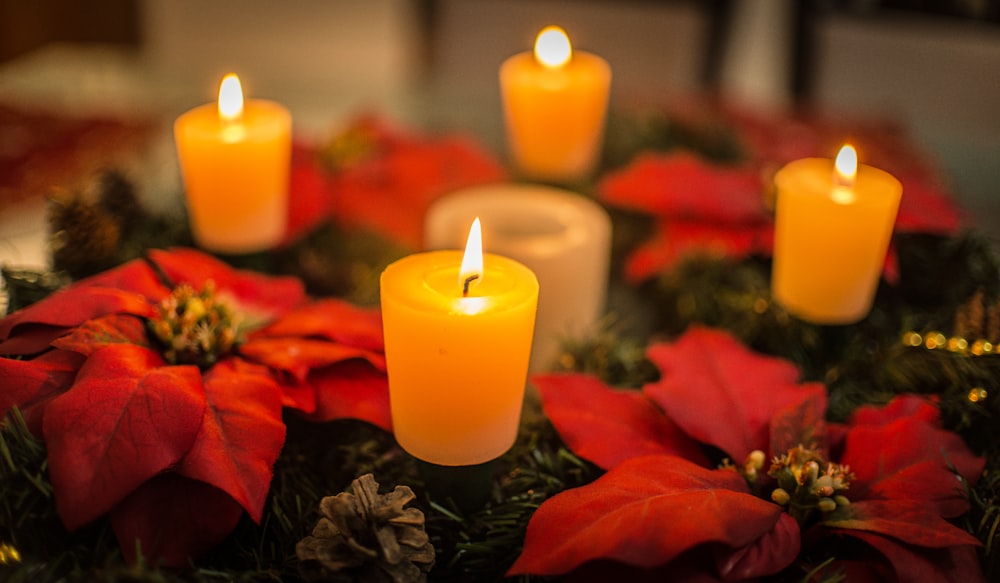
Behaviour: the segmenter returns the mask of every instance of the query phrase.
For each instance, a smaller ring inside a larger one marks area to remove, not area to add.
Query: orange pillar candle
[[[273,247],[280,243],[285,233],[291,147],[291,116],[286,108],[272,101],[252,100],[244,101],[238,78],[233,74],[224,78],[220,88],[218,104],[206,104],[182,114],[174,123],[175,140],[181,167],[193,235],[199,245],[211,251],[234,254],[256,252]]]
[[[602,57],[580,51],[574,52],[564,31],[557,27],[548,27],[540,32],[535,43],[534,53],[526,52],[512,56],[502,64],[499,73],[509,152],[517,167],[528,177],[564,182],[586,178],[594,170],[602,144],[612,69]]]
[[[471,466],[491,461],[506,452],[515,442],[524,392],[539,288],[534,273],[518,262],[495,254],[482,254],[477,220],[466,249],[466,262],[461,251],[436,251],[411,255],[389,265],[381,275],[380,292],[392,420],[396,439],[407,452],[421,460],[443,466]]]
[[[791,162],[776,173],[777,199],[772,287],[774,299],[792,313],[810,322],[821,324],[848,324],[863,319],[870,311],[884,263],[902,193],[901,183],[887,172],[857,163],[857,155],[852,147],[844,146],[835,162],[828,159],[810,158]]]

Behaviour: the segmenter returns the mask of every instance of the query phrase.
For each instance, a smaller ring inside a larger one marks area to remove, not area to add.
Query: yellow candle
[[[499,73],[509,150],[514,162],[522,172],[530,177],[558,181],[570,181],[585,178],[595,167],[602,143],[612,69],[602,57],[580,51],[573,52],[567,35],[557,27],[548,27],[539,33],[533,53],[525,52],[512,56],[503,63]]]
[[[821,324],[849,324],[864,318],[870,310],[883,267],[902,192],[901,183],[890,174],[872,167],[858,164],[854,149],[845,145],[835,163],[828,159],[811,158],[791,162],[779,171],[775,178],[777,189],[774,262],[772,276],[773,297],[789,311],[808,321]]]
[[[450,466],[476,465],[495,459],[508,450],[516,439],[526,379],[538,293],[538,283],[532,271],[514,260],[491,254],[482,254],[480,242],[478,264],[463,268],[461,251],[437,251],[410,255],[388,266],[381,276],[380,291],[392,419],[395,436],[400,445],[414,457],[434,464]],[[475,252],[475,242],[466,248]]]
[[[285,232],[291,148],[291,117],[287,109],[271,101],[249,100],[244,104],[242,90],[236,75],[228,75],[221,84],[218,104],[206,104],[182,114],[174,123],[175,140],[182,171],[193,236],[199,245],[210,250],[225,253],[249,253],[271,248],[281,242]]]

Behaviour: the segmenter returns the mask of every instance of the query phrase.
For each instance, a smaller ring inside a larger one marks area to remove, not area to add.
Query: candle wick
[[[479,274],[473,274],[468,277],[464,280],[463,289],[463,297],[467,297],[469,292],[469,287],[472,282],[480,277]]]

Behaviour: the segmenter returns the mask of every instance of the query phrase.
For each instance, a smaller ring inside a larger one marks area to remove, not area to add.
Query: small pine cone
[[[339,581],[352,581],[405,583],[424,582],[434,563],[435,551],[424,529],[424,514],[417,508],[402,508],[416,497],[408,486],[396,486],[393,492],[383,495],[378,494],[378,485],[371,474],[365,474],[351,483],[354,494],[344,493],[323,498],[320,503],[321,517],[311,535],[304,538],[296,545],[296,553],[305,568],[321,567],[311,575]]]
[[[136,195],[134,187],[121,172],[113,170],[105,170],[99,178],[99,204],[102,209],[119,220],[123,232],[127,233],[144,222],[146,218],[146,214]]]
[[[119,223],[115,218],[78,198],[73,198],[67,201],[52,200],[49,204],[49,213],[50,243],[54,266],[58,269],[66,270],[71,276],[78,278],[93,274],[111,265],[121,240],[121,232]]]

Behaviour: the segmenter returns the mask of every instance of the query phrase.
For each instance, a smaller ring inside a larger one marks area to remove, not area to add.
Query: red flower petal
[[[146,326],[142,319],[129,315],[113,314],[86,321],[68,333],[53,342],[54,347],[79,353],[87,357],[99,349],[110,344],[131,344],[151,348],[146,333]]]
[[[945,235],[953,235],[957,233],[961,225],[959,209],[954,201],[943,188],[919,176],[897,175],[903,186],[903,192],[897,216],[895,227],[899,232],[911,232],[934,233]]]
[[[374,367],[385,370],[385,355],[367,350],[321,340],[315,340],[292,338],[271,338],[255,337],[240,347],[239,351],[241,355],[249,360],[263,364],[275,369],[285,371],[300,381],[304,381],[312,370],[339,362],[352,359],[362,359],[368,361]]]
[[[954,467],[968,480],[974,483],[982,469],[985,460],[972,454],[958,435],[932,426],[920,419],[904,418],[882,426],[865,426],[852,428],[848,433],[841,463],[849,465],[856,478],[852,484],[850,496],[875,497],[891,500],[907,499],[920,501],[945,516],[955,516],[967,510],[967,502],[961,491],[961,484],[949,468]],[[871,447],[876,442],[880,447]]]
[[[72,286],[9,316],[0,322],[0,338],[5,341],[0,343],[0,354],[32,354],[45,349],[47,345],[18,346],[16,342],[22,328],[30,324],[41,324],[49,326],[66,328],[76,326],[88,320],[102,316],[117,313],[149,317],[152,313],[152,308],[146,299],[131,292],[94,286],[82,287]]]
[[[220,295],[231,295],[239,304],[238,311],[245,311],[269,320],[286,312],[302,303],[306,297],[302,283],[296,278],[267,276],[253,272],[234,269],[216,258],[192,249],[179,248],[168,251],[150,250],[149,256],[175,286],[181,283],[186,283],[197,289],[201,288],[207,280],[213,280]]]
[[[899,419],[910,418],[923,420],[934,426],[940,426],[940,410],[930,400],[924,397],[913,395],[901,395],[894,398],[885,406],[865,405],[859,407],[852,413],[849,423],[854,427],[867,425],[882,426]]]
[[[781,507],[751,496],[740,474],[727,470],[707,470],[674,456],[646,456],[625,461],[591,484],[562,492],[543,503],[529,522],[524,550],[507,574],[529,574],[552,575],[564,573],[594,559],[611,559],[639,567],[653,567],[667,563],[688,549],[707,543],[718,543],[734,548],[745,547],[771,532],[782,516]],[[773,556],[766,559],[767,571],[775,572],[792,563],[799,549],[797,541],[784,549],[774,548]],[[784,536],[770,538],[772,542],[786,541]]]
[[[145,561],[154,565],[161,561],[168,567],[182,567],[190,565],[189,561],[223,541],[234,530],[244,510],[228,494],[203,482],[188,479],[173,473],[167,473],[152,478],[132,493],[113,510],[111,516],[112,524],[124,557],[128,563],[135,563],[140,551]]]
[[[332,176],[329,191],[334,200],[332,206],[333,218],[347,225],[368,228],[412,248],[420,248],[422,241],[424,216],[428,207],[436,198],[453,190],[503,179],[505,174],[501,165],[473,141],[458,135],[430,138],[419,136],[410,136],[368,118],[359,120],[355,125],[372,124],[381,126],[368,131],[379,133],[380,148],[376,157],[344,169]]]
[[[160,357],[147,349],[127,344],[114,344],[95,352],[82,367],[72,388],[48,404],[42,428],[49,451],[50,475],[56,495],[57,509],[66,527],[72,530],[105,513],[146,480],[172,466],[189,451],[201,426],[205,402],[198,369],[186,366],[165,367]]]
[[[978,546],[980,543],[978,539],[966,531],[953,525],[942,518],[934,507],[914,500],[862,500],[840,508],[826,517],[821,523],[828,527],[841,529],[844,534],[853,535],[856,530],[878,533],[907,544],[923,547],[940,548],[962,545]]]
[[[259,522],[272,475],[273,465],[284,443],[285,426],[281,418],[281,395],[276,384],[264,368],[230,358],[217,364],[204,374],[204,390],[208,405],[204,411],[201,427],[196,440],[176,471],[182,475],[208,483],[227,493],[246,510],[255,521]]]
[[[119,266],[94,275],[79,281],[73,285],[72,289],[78,290],[92,287],[122,290],[136,295],[145,297],[150,302],[158,302],[169,294],[170,290],[160,278],[149,262],[143,258],[139,258],[127,262]]]
[[[609,469],[630,458],[654,454],[674,454],[705,467],[708,462],[698,445],[685,434],[650,400],[642,392],[617,390],[608,387],[595,377],[579,374],[566,375],[541,375],[531,378],[539,390],[544,411],[567,445],[573,452],[605,469]]]
[[[322,166],[315,151],[311,146],[295,141],[292,146],[288,208],[285,241],[290,242],[297,239],[315,227],[330,215],[332,202],[326,186],[325,170]]]
[[[282,395],[282,406],[296,410],[304,414],[311,414],[316,411],[317,403],[316,391],[314,387],[304,381],[300,381],[288,375],[276,375],[276,380]]]
[[[882,575],[870,580],[880,582],[893,580],[901,582],[916,581],[923,583],[986,583],[974,545],[951,546],[939,549],[915,548],[900,544],[891,539],[877,534],[860,531],[849,531],[849,535],[864,541],[884,556],[893,569],[889,574],[880,569],[876,571]],[[871,566],[872,561],[866,561],[866,566]],[[848,580],[855,581],[853,574]],[[848,535],[848,530],[840,532]],[[837,562],[831,566],[836,567]]]
[[[826,398],[825,389],[818,384],[797,385],[796,381],[800,373],[791,362],[753,352],[728,333],[701,327],[692,327],[675,342],[652,345],[647,352],[649,358],[661,371],[661,380],[647,385],[644,390],[687,434],[699,441],[718,447],[739,464],[752,450],[759,449],[767,453],[777,453],[768,448],[772,419],[778,412],[792,410],[809,401],[815,401],[811,406],[825,410]]]
[[[256,336],[280,337],[284,336],[324,338],[350,346],[376,351],[384,351],[384,344],[381,317],[379,309],[360,308],[338,299],[324,299],[302,306],[286,314],[259,332]]]
[[[704,256],[726,258],[737,260],[757,253],[770,255],[773,248],[773,225],[769,223],[748,223],[728,225],[715,223],[678,220],[661,220],[658,224],[658,231],[654,238],[634,250],[626,260],[625,275],[630,282],[639,283],[657,274],[674,268],[684,258],[694,256]]]
[[[387,377],[384,372],[377,370],[362,360],[349,360],[314,371],[309,377],[308,382],[315,388],[316,398],[316,410],[308,416],[311,420],[322,421],[344,418],[358,419],[371,423],[388,431],[392,430]]]
[[[763,187],[757,171],[748,167],[729,167],[715,166],[689,152],[674,153],[651,153],[640,155],[627,167],[606,177],[599,186],[601,197],[610,204],[641,210],[661,217],[718,224],[741,224],[767,221],[762,196]]]
[[[40,416],[29,416],[26,410],[37,404],[43,403],[67,390],[73,382],[78,370],[84,361],[84,357],[73,352],[56,350],[51,351],[31,360],[17,360],[0,358],[0,417],[4,416],[12,407],[17,406],[29,419],[29,427],[35,435],[41,435]]]
[[[788,513],[782,513],[772,529],[751,544],[734,549],[727,547],[716,547],[717,568],[723,579],[729,581],[750,579],[775,573],[789,564],[791,558],[797,557],[801,546],[801,535],[798,523]]]

